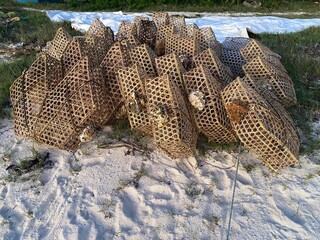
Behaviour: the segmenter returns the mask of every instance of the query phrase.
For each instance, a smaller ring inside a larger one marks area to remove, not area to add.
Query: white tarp
[[[312,26],[320,26],[320,18],[304,19],[292,19],[270,16],[231,16],[219,14],[207,15],[194,18],[186,18],[186,23],[194,23],[201,27],[211,27],[215,33],[218,40],[222,41],[227,37],[236,37],[241,36],[246,37],[247,32],[246,29],[250,29],[253,33],[276,33],[297,32]],[[124,13],[120,11],[118,12],[75,12],[67,11],[51,10],[47,12],[48,17],[53,21],[70,21],[75,29],[82,31],[86,31],[94,19],[98,18],[107,26],[111,27],[114,32],[117,32],[119,25],[121,21],[133,21],[135,16],[149,16],[151,19],[151,13]]]

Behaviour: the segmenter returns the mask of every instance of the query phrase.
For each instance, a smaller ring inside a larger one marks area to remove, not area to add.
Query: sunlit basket
[[[168,153],[171,157],[176,158],[193,156],[195,152],[197,136],[197,132],[193,121],[190,115],[183,97],[180,92],[179,88],[175,84],[168,75],[162,75],[164,76],[147,79],[146,86],[146,90],[148,105],[148,112],[150,117],[153,130],[153,135],[154,143]]]
[[[275,65],[264,59],[259,56],[253,59],[249,62],[243,66],[244,72],[252,77],[258,81],[263,80],[267,80],[268,86],[272,92],[276,95],[283,105],[288,107],[293,105],[297,101],[293,83],[287,72],[282,71],[281,68],[277,68]]]
[[[219,81],[222,86],[225,86],[233,80],[232,74],[230,69],[222,63],[218,56],[217,55],[212,48],[208,48],[208,49],[194,56],[193,60],[196,66],[198,66],[202,65],[208,68],[211,74]]]
[[[165,74],[169,75],[171,80],[177,85],[182,93],[184,93],[185,89],[183,81],[183,75],[186,71],[183,66],[179,57],[174,53],[171,54],[156,58],[156,63],[157,71],[160,76]]]
[[[95,61],[94,64],[99,65],[107,52],[113,44],[114,42],[114,34],[111,28],[110,27],[106,27],[100,20],[96,19],[95,19],[89,28],[85,35],[85,42],[87,46],[88,50],[91,54],[92,55],[92,59]]]
[[[79,137],[84,128],[90,125],[98,125],[105,124],[111,116],[111,111],[107,104],[108,98],[102,77],[102,70],[93,68],[87,56],[76,64],[51,92],[49,92],[36,121],[35,126],[34,138],[39,141],[50,146],[56,147],[69,150],[75,150],[80,142]]]
[[[222,93],[222,98],[235,132],[243,144],[259,156],[263,164],[275,171],[277,171],[285,167],[295,165],[298,161],[300,141],[294,129],[292,129],[291,124],[285,117],[281,117],[281,113],[277,110],[269,103],[254,90],[238,77],[224,89]]]
[[[142,44],[142,45],[136,47],[130,50],[130,52],[129,52],[131,60],[133,64],[137,64],[142,67],[147,74],[148,76],[152,77],[156,76],[155,58],[157,57],[153,50],[146,44]]]
[[[125,103],[126,110],[130,124],[132,129],[136,129],[148,134],[152,135],[152,130],[147,111],[147,106],[145,90],[145,82],[147,78],[147,75],[142,68],[136,64],[131,67],[124,68],[118,70],[118,77],[122,95]]]
[[[71,40],[72,39],[70,35],[65,31],[64,32],[63,28],[59,28],[56,33],[54,38],[51,42],[49,48],[47,52],[50,56],[56,58],[57,60],[61,60],[62,56],[64,53],[68,44]]]
[[[205,66],[200,65],[200,66],[191,70],[183,75],[184,82],[189,99],[189,100],[193,106],[192,111],[195,121],[200,132],[207,136],[209,140],[220,143],[235,142],[237,139],[233,131],[220,95],[221,89],[221,84],[213,77]]]

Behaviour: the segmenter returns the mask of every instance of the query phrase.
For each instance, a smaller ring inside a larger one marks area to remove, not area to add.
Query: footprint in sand
[[[118,196],[121,201],[121,205],[122,211],[127,218],[136,223],[142,223],[145,215],[149,215],[152,214],[152,208],[146,205],[144,200],[143,195],[139,194],[136,189],[132,187],[129,187],[125,189],[125,191],[120,192]]]
[[[273,199],[275,203],[277,208],[280,210],[284,217],[290,221],[291,221],[299,225],[304,225],[306,221],[303,215],[299,209],[299,204],[294,202],[281,193],[274,193],[273,195]]]
[[[0,212],[0,216],[11,225],[9,225],[9,230],[3,237],[3,239],[20,239],[21,233],[21,227],[23,223],[25,218],[19,211],[15,209],[16,208],[9,205],[11,204],[5,204],[5,206],[1,207]]]
[[[223,191],[221,190],[230,189],[231,187],[232,182],[231,180],[228,176],[225,171],[219,170],[212,172],[212,180],[217,188],[217,189]]]
[[[0,197],[3,201],[6,197],[8,192],[8,187],[6,186],[4,186],[1,191],[0,196]],[[4,201],[3,202],[4,204]]]

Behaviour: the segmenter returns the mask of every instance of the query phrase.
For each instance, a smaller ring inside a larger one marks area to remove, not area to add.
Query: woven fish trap
[[[153,20],[158,28],[163,25],[168,25],[169,23],[169,14],[165,12],[154,12],[152,15],[152,22]]]
[[[172,24],[174,26],[175,30],[176,33],[180,33],[183,27],[186,25],[185,18],[184,16],[169,16],[169,24]]]
[[[148,106],[148,110],[153,130],[153,135],[154,143],[165,151],[173,158],[193,156],[195,152],[197,136],[197,132],[193,121],[189,113],[183,97],[178,88],[168,75],[162,75],[164,76],[146,79],[146,90]]]
[[[299,138],[297,133],[298,131],[291,117],[287,111],[279,100],[274,93],[269,90],[268,86],[268,82],[266,79],[263,83],[263,79],[257,79],[259,80],[254,79],[249,75],[244,76],[246,77],[241,78],[242,81],[246,83],[249,87],[253,88],[256,92],[260,94],[268,104],[269,109],[273,109],[276,111],[276,115],[283,119],[284,122],[288,123],[287,126],[290,130],[295,139]]]
[[[138,24],[139,23],[142,21],[149,21],[149,17],[145,16],[135,16],[134,18],[134,22]]]
[[[147,106],[145,88],[145,83],[147,76],[143,69],[136,64],[131,67],[124,68],[118,70],[118,77],[122,95],[125,103],[126,110],[130,124],[131,128],[139,130],[147,134],[152,135],[152,128],[148,116],[147,110]]]
[[[159,25],[157,29],[156,43],[155,47],[155,51],[158,56],[161,56],[165,54],[165,38],[166,40],[167,36],[171,36],[175,33],[173,25]]]
[[[222,47],[229,50],[239,51],[243,48],[249,43],[251,39],[250,38],[238,37],[227,37],[222,43]]]
[[[100,67],[94,66],[89,70],[91,70],[90,77],[92,92],[92,100],[94,104],[94,108],[95,110],[92,115],[88,119],[88,124],[101,127],[109,122],[113,119],[114,115],[114,109],[112,103],[112,98],[105,81],[103,69]]]
[[[246,62],[245,58],[241,54],[240,50],[246,46],[250,40],[249,38],[237,37],[227,37],[222,44],[222,50],[221,59],[224,64],[229,67],[233,75],[233,78],[240,77],[244,77],[245,74],[242,67]]]
[[[243,66],[244,72],[249,75],[253,78],[258,80],[263,78],[263,80],[268,79],[268,87],[279,99],[284,106],[288,107],[293,105],[297,102],[293,83],[291,79],[287,73],[276,67],[272,64],[266,60],[258,56]]]
[[[126,46],[125,46],[119,42],[115,42],[112,46],[108,51],[100,65],[106,73],[110,72],[111,71],[117,72],[118,69],[124,67],[131,65],[131,62],[130,55]]]
[[[51,42],[49,48],[47,52],[50,56],[57,59],[57,60],[61,60],[62,57],[66,49],[68,44],[71,40],[72,38],[67,32],[62,29],[64,28],[59,28],[56,33],[54,38]]]
[[[138,36],[137,35],[137,24],[134,22],[132,22],[122,21],[119,26],[118,31],[116,37],[117,40],[120,41],[127,39],[130,35]]]
[[[42,109],[43,104],[49,91],[54,89],[54,88],[63,78],[61,62],[53,58],[48,55],[42,55],[34,61],[30,67],[25,73],[24,77],[25,77],[26,106],[26,114],[28,119],[28,123],[30,134],[32,135],[34,131],[34,125]]]
[[[129,35],[131,36],[128,36],[128,38],[120,41],[121,45],[122,45],[128,50],[130,50],[140,45],[141,45],[141,44],[137,36],[133,35]]]
[[[25,91],[28,92],[32,90],[33,88],[38,87],[47,91],[52,90],[63,78],[62,66],[62,62],[52,57],[48,54],[42,54],[37,58],[25,72],[24,76],[26,80],[25,83]]]
[[[155,23],[153,21],[145,20],[140,20],[137,24],[137,36],[141,44],[146,44],[150,46],[153,50],[155,48],[157,32],[157,28]]]
[[[280,55],[274,52],[257,40],[253,39],[251,39],[245,46],[240,49],[240,51],[242,55],[246,61],[247,62],[251,61],[253,59],[258,56],[266,60],[272,64],[281,71],[286,72],[285,68],[280,61],[281,57]]]
[[[65,76],[80,60],[86,56],[88,51],[87,51],[85,42],[85,38],[81,36],[77,37],[73,37],[71,41],[69,43],[62,57],[62,60],[63,72]]]
[[[110,100],[109,105],[113,109],[113,113],[116,113],[121,107],[123,101],[118,80],[117,77],[117,73],[119,69],[130,66],[131,65],[131,61],[129,53],[126,47],[119,42],[116,42],[109,50],[100,65],[103,70],[104,78],[108,96],[110,96]]]
[[[109,42],[109,44],[112,44],[114,41],[114,34],[111,28],[106,26],[97,18],[95,18],[91,24],[89,28],[86,32],[85,37],[90,36],[96,36],[102,38],[106,38]]]
[[[221,45],[217,40],[213,31],[211,27],[200,28],[195,24],[187,24],[182,27],[180,34],[181,37],[185,38],[189,38],[191,37],[196,38],[199,44],[199,51],[201,52],[208,49],[208,48],[212,48],[220,58],[221,54]]]
[[[263,44],[257,40],[253,39],[250,39],[245,46],[244,46],[240,49],[241,53],[247,62],[248,61],[249,61],[258,56],[259,56],[268,60],[269,59],[279,59],[282,57],[271,50]]]
[[[240,52],[243,58],[243,62],[248,62],[259,55],[262,58],[267,60],[276,66],[281,68],[282,71],[286,71],[284,67],[282,65],[280,61],[281,57],[276,53],[275,53],[267,47],[257,40],[248,38],[238,37],[227,37],[222,44],[223,48],[226,50],[230,50]]]
[[[245,74],[242,68],[245,63],[246,63],[245,60],[241,54],[241,52],[237,50],[232,50],[224,48],[222,48],[222,52],[221,59],[222,63],[229,67],[233,75],[233,78],[236,78],[237,76],[242,77],[244,77]]]
[[[10,91],[12,104],[13,104],[15,120],[15,128],[20,129],[27,129],[24,131],[16,131],[18,135],[28,137],[32,135],[35,122],[46,97],[47,92],[55,87],[63,78],[61,62],[47,54],[43,54],[34,61],[28,70],[24,71],[23,75],[16,80],[13,84]],[[21,124],[24,126],[17,126]]]
[[[94,69],[87,56],[75,66],[53,90],[49,92],[36,122],[35,127],[34,138],[39,141],[50,146],[56,147],[69,150],[73,150],[77,148],[80,141],[79,137],[84,128],[90,125],[99,125],[108,120],[101,120],[101,118],[110,118],[111,112],[106,99],[106,91],[103,84],[102,73],[101,69]]]
[[[174,25],[170,24],[166,25],[161,25],[157,27],[157,31],[156,40],[158,41],[165,40],[167,36],[170,36],[174,34],[175,33],[174,29]]]
[[[165,40],[165,54],[167,55],[172,53],[176,53],[179,57],[180,58],[185,60],[182,60],[183,63],[187,63],[183,66],[187,69],[185,70],[189,70],[193,64],[192,61],[194,57],[195,56],[200,52],[199,43],[196,37],[189,37],[185,38],[181,37],[178,35],[168,35]]]
[[[233,132],[231,124],[229,120],[220,95],[221,89],[221,84],[211,75],[209,70],[204,66],[200,65],[200,66],[191,70],[183,75],[185,85],[189,100],[192,106],[192,112],[199,131],[208,137],[209,141],[221,143],[235,142],[237,139],[235,133]]]
[[[198,34],[199,28],[196,24],[192,23],[194,24],[188,24],[182,25],[180,33],[181,38],[182,37],[192,37],[196,36],[197,32]]]
[[[27,114],[26,107],[26,99],[25,82],[24,73],[14,81],[10,88],[10,97],[13,108],[14,131],[16,135],[23,137],[29,137],[30,135],[30,130],[29,130]]]
[[[208,49],[194,56],[193,61],[194,62],[196,66],[198,66],[202,65],[208,68],[211,74],[219,81],[222,86],[225,86],[233,80],[232,74],[230,69],[221,62],[221,61],[215,52],[210,48],[208,48]]]
[[[129,52],[131,60],[133,64],[137,64],[142,67],[145,72],[146,72],[148,76],[153,77],[157,76],[156,75],[155,59],[157,56],[151,48],[146,44],[143,44],[130,50],[130,52]]]
[[[298,138],[296,132],[292,132],[291,123],[282,118],[276,110],[262,97],[253,89],[249,87],[246,83],[239,78],[237,78],[224,89],[222,93],[222,98],[235,132],[243,144],[258,155],[264,165],[268,166],[272,170],[277,171],[285,167],[295,165],[298,161],[300,143]]]
[[[203,27],[205,28],[201,28],[197,31],[196,36],[199,42],[201,52],[207,50],[208,48],[212,48],[214,50],[218,57],[221,57],[222,51],[222,46],[220,42],[218,41],[217,40],[215,35],[211,27]]]
[[[186,71],[182,64],[182,63],[179,57],[174,53],[171,54],[162,56],[155,59],[156,63],[157,71],[160,76],[165,75],[165,74],[169,75],[171,80],[177,85],[181,92],[181,93],[185,93],[185,89],[183,81],[183,75]]]
[[[95,19],[89,28],[85,35],[85,42],[87,46],[89,52],[92,53],[93,59],[94,60],[96,65],[99,65],[106,53],[113,44],[114,42],[114,34],[111,28],[105,26],[100,20],[96,19]]]

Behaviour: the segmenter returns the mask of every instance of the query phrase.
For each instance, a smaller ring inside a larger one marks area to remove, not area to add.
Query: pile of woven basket
[[[112,30],[96,19],[84,36],[72,37],[62,29],[58,30],[47,52],[43,53],[13,84],[10,89],[14,116],[14,128],[17,135],[34,139],[47,145],[70,150],[77,149],[81,141],[87,140],[85,134],[91,126],[102,126],[118,118],[127,117],[132,128],[152,136],[155,144],[174,158],[186,157],[194,154],[199,131],[211,141],[222,143],[234,142],[239,139],[246,147],[254,151],[261,158],[262,163],[274,170],[297,163],[300,142],[295,127],[285,108],[294,104],[296,99],[293,83],[280,61],[280,56],[276,54],[256,40],[247,38],[228,38],[222,43],[217,41],[211,27],[199,28],[194,24],[187,25],[183,16],[170,16],[166,13],[154,13],[151,20],[146,17],[136,17],[134,22],[122,22],[115,37]]]

